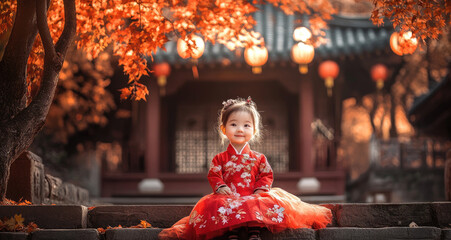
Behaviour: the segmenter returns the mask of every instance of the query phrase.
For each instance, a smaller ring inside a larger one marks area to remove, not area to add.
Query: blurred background
[[[200,57],[194,61],[180,58],[176,41],[171,41],[149,61],[153,73],[141,81],[149,87],[150,94],[145,101],[120,100],[120,89],[128,81],[114,56],[107,50],[96,60],[75,49],[71,50],[61,71],[58,89],[44,128],[36,138],[30,150],[42,158],[47,172],[65,181],[88,189],[92,203],[131,204],[191,204],[212,191],[206,177],[211,159],[226,148],[221,142],[217,133],[217,117],[223,101],[231,98],[251,96],[256,103],[263,119],[264,134],[261,142],[252,144],[251,148],[266,155],[275,173],[274,186],[281,187],[309,202],[416,202],[445,200],[445,161],[451,161],[451,139],[450,34],[446,33],[437,40],[429,40],[427,45],[412,44],[410,49],[399,50],[396,42],[400,39],[389,22],[377,28],[369,19],[373,7],[371,1],[333,1],[339,11],[329,23],[326,35],[327,43],[315,48],[306,46],[300,40],[308,27],[299,22],[306,16],[287,15],[269,5],[260,6],[261,10],[255,14],[257,25],[255,30],[261,33],[267,50],[267,56],[259,56],[243,49],[230,50],[225,46],[207,42]],[[301,37],[294,34],[296,28],[301,32]]]

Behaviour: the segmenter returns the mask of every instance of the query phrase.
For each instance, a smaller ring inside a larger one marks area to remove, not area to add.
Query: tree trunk
[[[3,57],[0,63],[0,107],[1,111],[0,116],[0,196],[2,203],[5,197],[10,166],[13,162],[23,151],[27,149],[43,125],[54,96],[60,70],[68,47],[75,35],[76,24],[74,0],[64,0],[65,23],[63,32],[54,47],[49,31],[47,21],[47,11],[50,1],[34,0],[17,1],[17,11],[13,28]],[[38,31],[43,42],[45,53],[41,88],[28,107],[26,105],[26,94],[27,90],[26,73],[27,61]]]
[[[390,97],[390,119],[391,123],[390,130],[390,137],[392,138],[396,138],[398,137],[396,125],[396,108],[395,97],[392,93],[389,97]]]

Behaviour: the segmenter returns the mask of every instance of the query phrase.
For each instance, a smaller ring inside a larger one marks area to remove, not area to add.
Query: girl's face
[[[235,148],[240,149],[253,137],[254,133],[254,125],[253,120],[251,114],[245,111],[238,111],[231,113],[227,121],[226,125],[221,128],[223,132]]]

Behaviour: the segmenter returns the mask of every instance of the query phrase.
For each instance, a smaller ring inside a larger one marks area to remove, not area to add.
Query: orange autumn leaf
[[[20,200],[16,202],[16,201],[9,199],[5,198],[3,202],[2,201],[1,205],[17,205],[21,206],[26,205],[32,205],[32,203],[30,201],[26,200],[18,199]]]
[[[121,93],[120,98],[123,100],[125,100],[129,98],[131,94],[131,90],[128,88],[123,88],[119,90]]]
[[[140,223],[134,226],[129,227],[132,228],[148,228],[152,227],[152,225],[146,221],[145,220],[141,220]]]
[[[29,233],[34,231],[38,229],[37,225],[35,223],[31,222],[27,225],[25,227],[24,223],[25,219],[23,218],[21,214],[15,214],[13,217],[9,218],[3,218],[0,222],[0,231],[17,232],[25,232]]]
[[[139,224],[132,226],[128,227],[124,227],[127,228],[148,228],[152,227],[151,224],[144,220],[141,220]],[[119,225],[115,227],[108,226],[105,230],[105,228],[97,228],[97,230],[99,233],[100,234],[105,234],[106,230],[113,229],[119,229],[125,228]]]

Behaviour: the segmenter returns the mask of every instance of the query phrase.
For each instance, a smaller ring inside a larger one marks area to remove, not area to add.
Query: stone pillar
[[[145,132],[147,145],[145,155],[145,164],[146,176],[148,177],[140,182],[138,188],[140,192],[145,193],[150,193],[159,192],[163,191],[163,184],[158,178],[159,169],[160,153],[160,103],[159,88],[157,84],[155,79],[151,79],[149,89],[149,95],[146,114],[147,123]]]
[[[319,191],[320,185],[318,180],[314,176],[314,164],[312,156],[312,149],[313,137],[311,125],[313,121],[314,115],[314,107],[313,88],[312,83],[311,76],[310,74],[300,80],[299,89],[299,100],[300,140],[300,144],[299,148],[300,154],[301,177],[302,177],[299,181],[297,186],[301,193],[311,193]]]
[[[39,204],[43,203],[44,197],[45,175],[44,170],[44,166],[40,157],[28,151],[24,151],[13,163],[10,168],[10,176],[8,182],[6,197],[12,200],[19,201],[20,199],[24,200],[28,200],[34,204]]]

